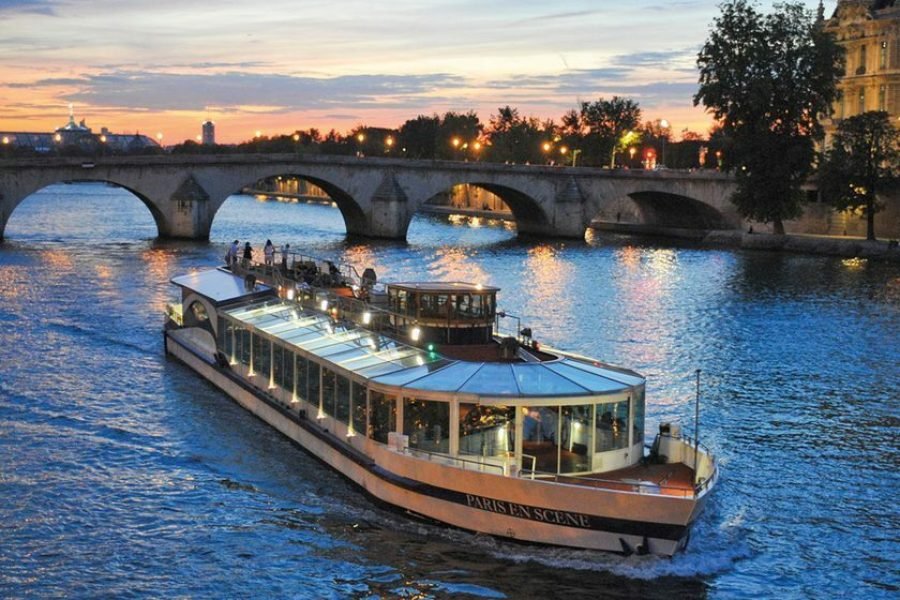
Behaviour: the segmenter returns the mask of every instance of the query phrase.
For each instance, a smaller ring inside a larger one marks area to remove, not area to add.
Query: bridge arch
[[[726,219],[719,210],[702,201],[686,196],[674,193],[658,191],[641,191],[628,194],[635,204],[642,217],[643,224],[648,225],[685,229],[700,229],[704,230],[723,229],[728,227]]]
[[[163,236],[169,228],[165,216],[156,204],[146,196],[130,186],[110,178],[102,177],[80,177],[75,179],[49,179],[23,189],[12,198],[5,198],[0,195],[0,241],[4,240],[6,227],[15,210],[27,199],[43,190],[55,185],[85,183],[94,183],[110,185],[128,192],[132,196],[138,200],[148,209],[155,223],[158,237]]]
[[[728,229],[734,227],[729,222],[729,217],[721,212],[718,208],[700,200],[682,194],[654,190],[627,191],[616,199],[602,204],[594,212],[590,222],[602,228],[663,233],[674,233],[674,229],[686,233],[690,231],[701,232],[718,229]]]
[[[341,213],[348,234],[363,233],[367,231],[368,222],[366,214],[357,200],[341,186],[318,174],[313,174],[307,171],[291,170],[286,171],[280,170],[257,178],[253,181],[240,186],[234,193],[238,193],[247,188],[266,180],[282,177],[294,178],[308,182],[323,190],[335,204]],[[222,199],[214,209],[217,213],[226,199]],[[271,195],[279,195],[276,191]],[[210,223],[216,215],[213,214]]]
[[[407,231],[414,212],[418,211],[423,206],[431,203],[435,198],[441,194],[449,192],[457,185],[468,185],[485,190],[498,197],[508,208],[512,215],[512,219],[519,234],[543,233],[549,230],[551,226],[550,218],[539,201],[528,193],[510,185],[476,178],[455,178],[448,184],[443,180],[441,187],[435,186],[427,191],[411,213],[407,222]]]

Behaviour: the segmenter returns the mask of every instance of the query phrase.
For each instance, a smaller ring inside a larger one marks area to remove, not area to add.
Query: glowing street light
[[[666,141],[670,124],[666,119],[661,119],[659,123],[662,131],[662,156],[660,166],[665,166],[666,161],[665,160]]]
[[[294,133],[292,137],[292,138],[295,143],[300,141],[300,137],[299,133]]]
[[[156,134],[156,138],[159,145],[162,146],[163,135],[160,131]]]
[[[392,136],[388,135],[385,139],[385,153],[390,153],[391,150],[395,142],[394,138]]]

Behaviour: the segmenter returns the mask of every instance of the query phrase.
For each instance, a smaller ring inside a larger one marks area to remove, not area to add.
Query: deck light
[[[295,296],[295,291],[293,288],[289,288],[286,295],[288,300],[294,300]]]
[[[417,342],[418,342],[421,336],[421,329],[418,327],[413,327],[410,333],[410,337],[412,341]]]
[[[328,301],[326,300],[322,300],[320,306],[320,307],[323,312],[328,310]]]
[[[369,311],[365,311],[362,316],[362,320],[363,324],[368,325],[370,324],[371,320],[371,314]]]

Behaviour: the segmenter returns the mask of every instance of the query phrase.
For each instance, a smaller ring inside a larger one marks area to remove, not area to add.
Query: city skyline
[[[60,0],[0,0],[0,23],[6,33],[0,37],[0,130],[49,131],[65,123],[72,102],[78,119],[85,118],[91,127],[126,133],[163,134],[166,145],[197,137],[203,120],[215,120],[217,141],[228,143],[249,139],[256,133],[275,135],[312,127],[343,132],[357,125],[396,127],[420,114],[475,111],[484,123],[502,106],[511,105],[523,115],[556,119],[580,102],[618,95],[638,101],[645,120],[667,119],[676,138],[684,128],[706,134],[712,119],[691,102],[697,87],[696,56],[718,11],[718,0],[636,1],[624,7],[612,1],[565,1],[549,7],[544,3],[499,1],[486,6],[470,2],[395,2],[378,9],[365,2],[268,2],[262,11],[258,5],[237,1],[182,3],[173,0],[83,3]],[[814,10],[819,0],[802,2]],[[758,4],[765,11],[772,7],[769,1]],[[835,2],[825,3],[828,16]]]

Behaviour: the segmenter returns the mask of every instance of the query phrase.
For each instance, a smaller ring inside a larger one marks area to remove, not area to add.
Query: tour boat
[[[532,543],[616,552],[671,556],[687,546],[690,530],[719,478],[716,460],[704,446],[683,434],[678,424],[663,424],[651,445],[645,437],[645,378],[635,372],[539,344],[515,316],[496,310],[497,287],[459,282],[380,283],[370,268],[360,278],[351,267],[292,254],[278,265],[238,264],[195,272],[170,280],[180,291],[180,301],[168,306],[165,350],[277,430],[379,500],[408,513],[462,529]]]

